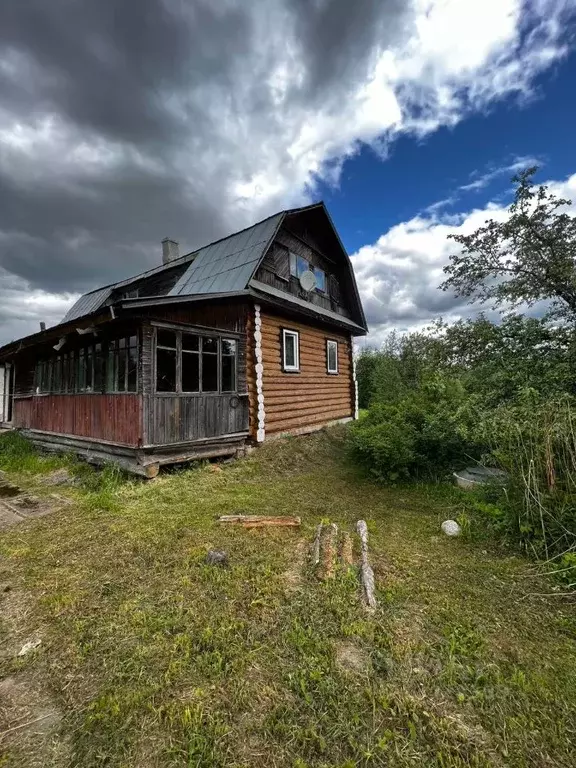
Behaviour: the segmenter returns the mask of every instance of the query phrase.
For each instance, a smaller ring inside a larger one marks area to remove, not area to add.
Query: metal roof
[[[248,288],[257,268],[285,217],[314,211],[327,217],[334,239],[334,245],[341,250],[347,264],[357,310],[361,320],[360,327],[367,328],[351,263],[329,215],[323,203],[317,203],[306,207],[282,211],[241,231],[212,243],[167,264],[156,267],[132,278],[109,285],[83,295],[68,312],[62,322],[70,322],[104,307],[115,290],[162,271],[182,265],[185,270],[170,291],[163,297],[171,297],[225,294],[244,291]]]
[[[285,213],[279,213],[249,228],[209,245],[195,252],[195,258],[188,268],[168,294],[170,296],[231,292],[245,289],[255,269],[276,232]]]
[[[76,302],[68,311],[60,323],[67,322],[89,314],[99,308],[109,297],[113,290],[114,286],[111,286],[99,289],[83,295]]]

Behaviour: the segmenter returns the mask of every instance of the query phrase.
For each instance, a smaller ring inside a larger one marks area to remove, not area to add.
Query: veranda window
[[[237,384],[237,341],[233,339],[158,328],[156,340],[156,391],[176,393],[202,393],[235,392]]]
[[[138,337],[134,335],[90,343],[80,348],[69,350],[37,363],[35,370],[35,390],[37,394],[116,393],[137,392],[138,344]]]

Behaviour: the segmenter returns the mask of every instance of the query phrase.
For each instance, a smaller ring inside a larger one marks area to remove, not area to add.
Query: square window
[[[299,371],[299,332],[283,329],[282,334],[282,355],[283,371]]]
[[[326,291],[326,278],[325,273],[322,269],[314,268],[314,273],[316,280],[316,290],[325,293]]]
[[[337,341],[333,340],[327,340],[326,344],[327,358],[327,372],[330,374],[338,374],[338,345]]]
[[[216,354],[218,351],[218,339],[216,338],[203,337],[202,342],[202,351],[205,353],[212,353]]]
[[[304,272],[310,269],[309,262],[305,258],[294,253],[290,251],[290,273],[291,275],[299,278],[302,274]]]
[[[190,351],[199,352],[199,336],[187,333],[182,333],[182,349],[186,351]]]

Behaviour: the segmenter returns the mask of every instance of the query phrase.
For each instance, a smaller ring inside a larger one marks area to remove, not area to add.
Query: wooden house
[[[303,208],[283,211],[248,228],[181,257],[175,241],[163,240],[163,263],[150,271],[82,295],[59,324],[1,347],[3,424],[19,430],[45,449],[74,451],[96,461],[110,459],[133,471],[152,477],[163,464],[234,454],[249,441],[260,442],[285,433],[301,433],[356,416],[357,406],[352,339],[367,330],[351,263],[323,202]]]

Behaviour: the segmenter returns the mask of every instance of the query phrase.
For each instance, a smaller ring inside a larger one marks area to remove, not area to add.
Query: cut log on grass
[[[340,563],[345,568],[350,568],[353,564],[353,552],[352,539],[349,532],[343,531],[341,534],[339,552]]]
[[[320,552],[319,563],[315,573],[320,580],[326,580],[334,577],[336,564],[337,538],[338,532],[337,525],[333,523],[329,525],[322,526],[320,538]]]
[[[375,596],[375,587],[374,574],[368,559],[368,531],[366,522],[360,519],[357,523],[357,531],[361,541],[362,560],[361,571],[361,579],[364,589],[366,601],[370,608],[376,608],[377,604]]]
[[[298,527],[301,523],[300,517],[291,517],[289,516],[283,517],[248,515],[223,515],[218,518],[218,522],[229,524],[237,524],[247,528],[269,526]]]
[[[314,569],[318,566],[320,559],[320,543],[322,531],[322,522],[316,527],[316,533],[314,542],[313,547],[313,553],[312,557]]]

